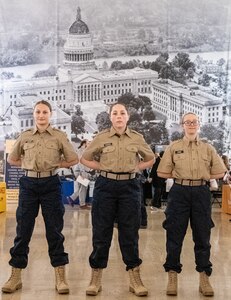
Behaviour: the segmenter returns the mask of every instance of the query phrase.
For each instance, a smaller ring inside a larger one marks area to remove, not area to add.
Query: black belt
[[[55,170],[40,172],[33,171],[29,170],[25,170],[25,176],[29,177],[38,178],[43,178],[52,176],[56,175],[56,174]]]
[[[107,178],[115,180],[125,180],[134,179],[136,177],[136,173],[113,173],[104,171],[100,171],[100,175]]]
[[[182,179],[176,179],[173,181],[177,184],[179,184],[185,186],[202,186],[207,185],[208,182],[207,181],[202,179],[198,180]]]

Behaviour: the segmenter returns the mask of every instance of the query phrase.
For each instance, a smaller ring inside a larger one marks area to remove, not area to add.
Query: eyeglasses
[[[199,121],[197,120],[195,120],[191,121],[187,120],[182,123],[187,126],[191,126],[191,125],[195,126],[199,125]]]

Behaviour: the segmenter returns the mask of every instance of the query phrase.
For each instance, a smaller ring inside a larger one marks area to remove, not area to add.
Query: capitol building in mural
[[[114,103],[122,94],[131,93],[136,96],[141,95],[147,96],[151,99],[154,110],[166,118],[168,128],[173,123],[178,124],[182,115],[186,112],[190,111],[198,114],[202,125],[207,124],[219,125],[222,120],[225,124],[225,139],[227,148],[230,148],[231,140],[230,125],[231,113],[226,106],[223,99],[201,91],[196,84],[189,87],[169,80],[164,80],[158,79],[158,73],[150,69],[134,68],[134,69],[114,71],[97,69],[94,59],[94,52],[92,38],[91,34],[87,25],[81,18],[81,11],[78,7],[75,20],[69,29],[64,46],[64,54],[63,63],[58,68],[56,76],[39,78],[33,78],[29,80],[6,81],[1,83],[0,88],[0,115],[12,119],[12,132],[20,132],[33,126],[33,105],[40,99],[44,99],[50,101],[54,111],[52,121],[52,125],[65,131],[71,136],[71,115],[66,114],[65,110],[69,110],[73,114],[78,103],[82,107],[88,105],[89,112],[97,108],[98,112],[107,110],[107,105]]]

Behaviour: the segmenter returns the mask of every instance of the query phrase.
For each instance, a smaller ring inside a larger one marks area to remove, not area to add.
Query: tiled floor
[[[108,268],[103,271],[103,290],[95,297],[85,295],[85,290],[89,282],[91,270],[88,264],[88,256],[91,251],[91,224],[90,211],[66,206],[64,234],[66,238],[65,243],[66,250],[69,254],[70,263],[67,267],[67,274],[71,291],[69,295],[58,295],[54,288],[54,272],[49,262],[46,240],[44,234],[44,224],[40,213],[39,214],[30,247],[29,265],[23,272],[23,288],[13,294],[0,294],[0,299],[25,300],[82,300],[87,299],[108,300],[127,300],[140,299],[128,291],[128,275],[122,261],[117,239],[118,238],[117,229],[114,229],[114,235],[111,247]],[[195,270],[192,239],[190,229],[188,230],[183,247],[182,255],[183,271],[178,277],[179,286],[178,297],[165,296],[167,276],[162,267],[165,259],[165,233],[161,225],[164,218],[163,211],[151,213],[148,206],[148,228],[140,230],[140,255],[143,260],[141,271],[142,279],[149,292],[148,299],[158,300],[167,299],[187,300],[206,299],[198,292],[198,274]],[[230,215],[222,213],[220,207],[213,207],[213,219],[216,225],[212,232],[212,255],[211,260],[214,266],[211,282],[215,291],[214,300],[226,300],[231,299],[231,228]],[[4,284],[10,273],[10,269],[8,265],[9,255],[9,249],[12,245],[15,234],[15,204],[9,204],[6,213],[0,213],[0,285]]]

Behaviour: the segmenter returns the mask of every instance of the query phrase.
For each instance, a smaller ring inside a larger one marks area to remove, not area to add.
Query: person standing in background
[[[227,155],[223,155],[221,156],[225,166],[227,170],[223,178],[223,182],[227,184],[229,184],[231,181],[231,172],[229,163],[229,159]]]
[[[84,179],[90,180],[90,172],[89,174],[90,169],[80,163],[76,165],[74,173],[75,173],[76,177],[76,179],[74,183],[74,193],[71,195],[67,197],[68,201],[71,206],[74,206],[74,203],[79,196],[79,199],[80,209],[89,209],[92,207],[86,203],[86,200],[89,187],[88,184],[84,184],[79,181],[84,181]],[[80,144],[77,151],[79,159],[81,158],[83,152],[87,146],[90,142],[87,140],[83,140]]]
[[[157,173],[157,169],[164,153],[164,151],[161,151],[154,164],[151,170],[149,177],[149,182],[151,182],[154,188],[153,198],[152,201],[150,209],[153,211],[158,211],[159,208],[161,208],[161,201],[165,186],[165,181],[166,179],[159,177]]]
[[[127,127],[127,123],[129,119],[128,111],[124,104],[120,103],[116,103],[111,106],[109,113],[112,127],[103,131],[97,135],[85,150],[81,159],[81,163],[92,169],[99,170],[100,174],[96,181],[94,190],[92,208],[93,244],[93,250],[89,258],[89,262],[92,269],[92,275],[90,284],[86,291],[86,295],[97,295],[102,289],[101,281],[103,268],[107,267],[109,253],[113,232],[114,220],[117,216],[119,243],[123,259],[130,278],[130,283],[129,290],[139,296],[146,296],[148,291],[141,281],[140,274],[140,266],[142,261],[139,257],[138,241],[139,237],[138,232],[140,227],[141,213],[141,185],[140,181],[137,177],[137,173],[152,166],[154,159],[154,155],[152,150],[144,140],[142,135]]]
[[[181,122],[184,132],[184,137],[172,143],[167,147],[157,170],[158,176],[165,178],[174,178],[174,183],[168,194],[168,198],[167,207],[165,211],[166,219],[163,223],[163,226],[166,231],[167,237],[166,245],[167,255],[164,267],[169,276],[166,295],[177,295],[177,274],[181,272],[182,266],[180,258],[183,242],[187,230],[189,219],[191,224],[194,246],[196,269],[199,273],[199,291],[205,296],[213,296],[214,292],[209,280],[212,270],[212,264],[210,261],[210,251],[211,247],[210,242],[211,229],[214,225],[211,216],[211,195],[208,183],[210,179],[215,179],[222,178],[226,169],[220,157],[213,146],[200,140],[198,134],[200,126],[199,119],[197,115],[191,112],[184,115]]]
[[[21,270],[27,267],[28,261],[29,245],[34,228],[36,218],[41,207],[46,230],[46,237],[48,242],[50,261],[55,270],[56,284],[56,288],[59,294],[64,294],[69,293],[69,288],[65,276],[65,265],[69,263],[68,255],[64,250],[64,237],[62,233],[64,222],[63,218],[65,210],[62,200],[61,185],[59,177],[56,173],[58,168],[67,168],[78,163],[78,155],[64,132],[50,126],[50,120],[52,113],[52,108],[48,101],[42,100],[35,104],[33,115],[35,123],[35,127],[22,132],[16,141],[11,152],[8,157],[9,164],[20,167],[25,170],[25,175],[20,178],[19,183],[19,197],[16,215],[17,220],[16,237],[14,241],[14,245],[10,250],[11,258],[9,263],[12,267],[12,272],[10,278],[2,287],[2,292],[7,293],[12,293],[17,290],[22,288]]]

